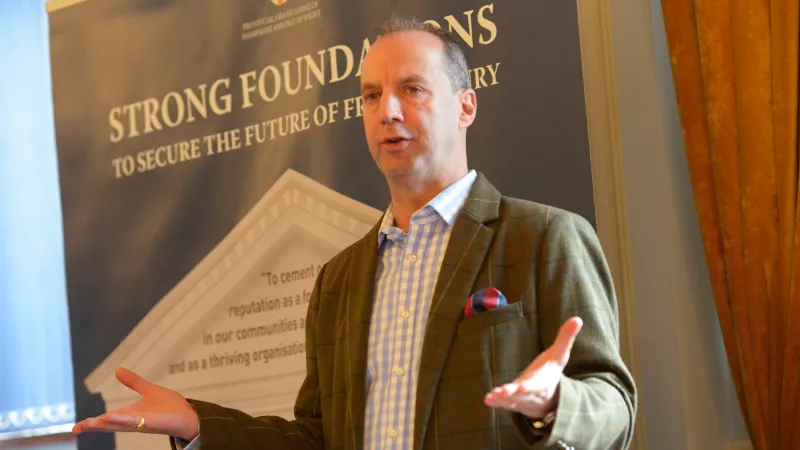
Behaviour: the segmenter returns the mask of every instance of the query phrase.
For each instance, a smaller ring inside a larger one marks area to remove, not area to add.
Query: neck
[[[455,170],[446,176],[441,177],[437,179],[419,183],[399,182],[390,182],[389,185],[392,201],[392,210],[395,221],[395,226],[407,233],[411,216],[449,186],[467,174],[466,167],[461,170]]]

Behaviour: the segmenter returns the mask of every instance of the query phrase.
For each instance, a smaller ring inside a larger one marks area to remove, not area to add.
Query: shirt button
[[[399,368],[396,368],[395,372],[398,376],[402,376],[404,372],[404,370],[403,369],[398,367]]]
[[[409,318],[410,314],[411,313],[407,310],[403,310],[401,314],[402,318],[406,319]]]
[[[417,258],[414,254],[410,255],[408,259],[409,259],[409,261],[413,263],[416,262]]]
[[[397,429],[391,428],[389,431],[390,436],[393,437],[393,438],[398,436],[398,434],[399,434]]]

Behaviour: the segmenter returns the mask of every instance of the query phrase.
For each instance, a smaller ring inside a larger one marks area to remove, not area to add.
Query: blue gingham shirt
[[[381,223],[378,239],[379,258],[375,283],[375,296],[370,328],[367,375],[367,399],[364,444],[368,450],[403,450],[412,448],[415,406],[419,366],[427,318],[438,274],[456,217],[464,203],[478,174],[473,170],[447,188],[412,215],[407,233],[394,226],[394,216],[390,205]],[[202,437],[198,436],[187,447],[185,441],[176,438],[177,447],[186,450],[196,450]]]
[[[381,224],[377,243],[379,251],[373,310],[371,320],[367,366],[367,399],[364,443],[367,450],[399,450],[412,448],[415,405],[420,360],[428,314],[436,281],[455,220],[477,175],[475,171],[470,171],[412,215],[407,233],[394,226],[394,217],[390,205]]]

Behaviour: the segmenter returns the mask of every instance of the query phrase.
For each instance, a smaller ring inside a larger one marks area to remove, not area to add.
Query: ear
[[[467,129],[473,122],[475,120],[477,108],[477,101],[475,92],[472,88],[463,90],[459,93],[460,113],[458,120],[459,129]]]

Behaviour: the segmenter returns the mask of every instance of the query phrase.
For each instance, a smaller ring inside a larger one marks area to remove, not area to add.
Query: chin
[[[389,179],[398,179],[408,177],[411,173],[407,170],[403,170],[399,168],[386,168],[381,170],[385,177]]]
[[[414,165],[411,161],[405,160],[401,160],[396,158],[386,157],[378,164],[380,170],[387,176],[397,177],[398,176],[406,176],[414,172]]]

